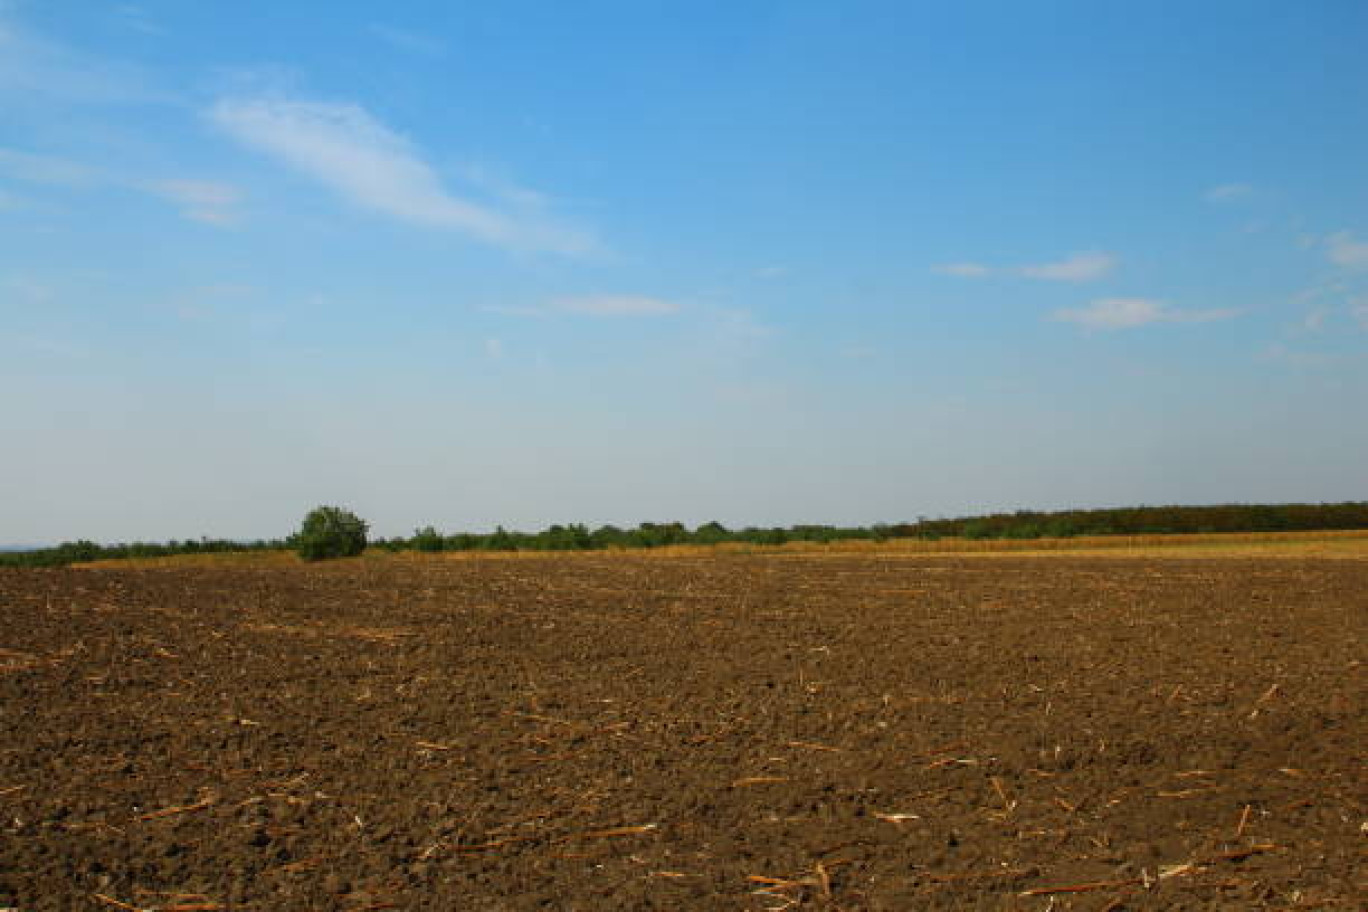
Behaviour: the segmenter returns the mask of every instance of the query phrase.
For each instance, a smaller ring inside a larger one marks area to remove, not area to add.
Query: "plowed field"
[[[1368,625],[1368,560],[886,556],[864,555],[583,556],[467,559],[366,559],[319,566],[258,563],[0,572],[0,907],[23,909],[288,910],[913,909],[1361,909],[1366,837],[1364,635]]]

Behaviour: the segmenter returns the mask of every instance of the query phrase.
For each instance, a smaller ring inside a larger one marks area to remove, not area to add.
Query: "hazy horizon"
[[[1368,498],[1368,4],[1245,3],[625,3],[197,4],[0,0],[0,376],[8,395],[0,424],[0,543],[282,537],[316,504],[344,504],[387,537],[429,524],[451,531],[653,521],[858,525],[1009,510],[1176,504],[1337,502]]]

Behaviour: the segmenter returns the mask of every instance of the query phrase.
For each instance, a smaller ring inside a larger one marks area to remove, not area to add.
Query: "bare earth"
[[[1368,625],[1368,561],[1312,556],[933,556],[874,552],[863,554],[582,555],[509,559],[366,559],[316,567],[273,561],[0,572],[0,906],[29,910],[506,909],[1362,909],[1366,833],[1364,635]]]

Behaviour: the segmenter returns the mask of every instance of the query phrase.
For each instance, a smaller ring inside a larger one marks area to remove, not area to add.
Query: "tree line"
[[[1236,504],[1201,506],[1164,506],[1055,511],[1051,512],[1025,511],[949,519],[922,519],[915,523],[895,526],[891,532],[895,537],[984,539],[1001,538],[1025,539],[1088,536],[1350,530],[1368,528],[1368,501],[1318,504]]]
[[[592,529],[584,524],[554,525],[535,533],[506,530],[501,526],[491,533],[444,534],[429,526],[419,530],[413,536],[375,540],[372,546],[391,551],[441,552],[446,551],[561,551],[653,548],[676,545],[716,545],[726,543],[777,545],[800,541],[824,543],[841,540],[885,540],[890,537],[890,526],[842,527],[823,525],[801,525],[789,527],[750,527],[730,530],[719,522],[711,522],[692,528],[677,522],[663,523],[645,522],[633,528],[604,525]]]
[[[290,546],[282,539],[247,541],[201,538],[161,543],[136,542],[104,545],[88,540],[66,542],[54,547],[0,553],[0,567],[52,567],[98,560],[165,557],[179,555],[281,550]]]
[[[539,532],[510,531],[498,526],[493,532],[446,534],[429,525],[411,535],[367,540],[367,524],[342,508],[320,507],[309,514],[299,532],[286,539],[243,541],[201,538],[167,542],[103,545],[83,540],[35,550],[0,554],[0,567],[44,567],[99,560],[293,549],[309,560],[358,554],[368,547],[391,552],[524,551],[562,551],[653,548],[677,545],[718,545],[727,543],[774,546],[795,542],[825,543],[855,540],[882,541],[893,539],[1022,539],[1122,535],[1191,534],[1368,529],[1368,501],[1325,504],[1247,504],[1141,507],[1054,511],[1024,511],[863,527],[808,525],[730,529],[717,521],[690,528],[679,522],[645,522],[629,529],[607,524],[593,528],[583,524],[553,525]]]

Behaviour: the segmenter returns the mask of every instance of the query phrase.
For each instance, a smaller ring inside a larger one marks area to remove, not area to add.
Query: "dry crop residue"
[[[774,556],[731,554],[661,559],[619,555],[467,560],[361,560],[316,567],[290,564],[9,571],[0,580],[0,906],[24,909],[272,910],[277,909],[1071,909],[1358,908],[1365,835],[1363,639],[1368,611],[1368,561]]]

